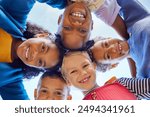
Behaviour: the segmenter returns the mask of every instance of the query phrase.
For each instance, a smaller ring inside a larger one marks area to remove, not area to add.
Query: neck
[[[12,60],[13,60],[18,58],[17,53],[17,49],[18,47],[23,41],[20,39],[13,38],[11,50],[11,56]]]
[[[87,91],[84,91],[82,92],[84,96],[85,96],[98,87],[100,86],[96,83],[94,86],[95,87],[93,87]]]

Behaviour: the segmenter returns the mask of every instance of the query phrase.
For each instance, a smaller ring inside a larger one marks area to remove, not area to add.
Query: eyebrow
[[[38,88],[40,89],[38,90],[45,89],[47,90],[48,88],[42,85]]]
[[[56,90],[61,91],[63,91],[63,89],[57,88],[56,89]]]

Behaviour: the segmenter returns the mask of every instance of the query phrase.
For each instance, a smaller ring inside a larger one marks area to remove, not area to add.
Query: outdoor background
[[[57,20],[59,16],[63,11],[64,10],[60,10],[52,8],[47,5],[39,3],[37,3],[34,7],[30,13],[28,20],[39,25],[48,30],[52,33],[54,34],[57,30],[58,26],[57,24]],[[104,82],[108,80],[110,77],[115,76],[119,78],[120,77],[131,77],[128,65],[126,58],[125,60],[121,61],[117,68],[115,68],[105,73],[101,73],[97,72],[97,81],[100,86],[104,84]],[[98,19],[93,15],[94,26],[93,29],[91,38],[92,37],[100,36],[107,37],[115,37],[120,38],[116,32]],[[29,95],[30,99],[34,100],[33,91],[34,93],[34,88],[36,88],[39,77],[36,77],[36,78],[29,80],[24,80],[24,84],[27,91]],[[72,95],[74,100],[78,100],[83,98],[81,92],[74,88],[71,89],[71,93]],[[150,1],[148,0],[138,0],[147,8],[150,12]]]

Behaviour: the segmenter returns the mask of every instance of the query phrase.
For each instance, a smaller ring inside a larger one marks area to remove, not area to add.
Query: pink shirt
[[[85,96],[83,100],[135,100],[138,98],[133,94],[135,93],[132,93],[125,87],[119,83],[117,82],[111,84],[107,84],[101,87],[99,87],[91,91],[90,93]]]

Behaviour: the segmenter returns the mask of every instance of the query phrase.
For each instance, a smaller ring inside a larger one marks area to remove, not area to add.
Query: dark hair
[[[50,35],[52,35],[49,31],[44,29],[40,26],[36,24],[30,23],[32,22],[27,22],[26,26],[27,27],[25,32],[24,30],[23,36],[24,34],[24,38],[29,39],[29,38],[33,38],[34,36],[34,35],[38,34],[47,33]]]
[[[66,82],[62,76],[61,72],[57,71],[53,71],[51,72],[47,72],[43,73],[40,79],[42,79],[46,77],[50,77],[54,79],[56,79],[53,77],[56,77],[63,81],[65,84]]]
[[[12,62],[14,63],[8,64],[14,68],[18,68],[21,67],[22,69],[23,75],[24,73],[24,78],[31,79],[34,75],[34,77],[39,75],[40,72],[44,72],[44,71],[43,69],[31,67],[24,64],[20,59],[17,59]],[[34,36],[35,35],[41,33],[47,33],[51,35],[51,33],[39,26],[35,24],[33,24],[29,22],[27,22],[27,28],[25,32],[22,34],[24,34],[24,38],[29,39],[29,38],[33,38]]]

